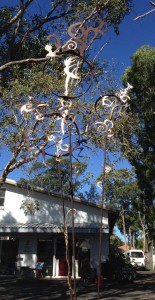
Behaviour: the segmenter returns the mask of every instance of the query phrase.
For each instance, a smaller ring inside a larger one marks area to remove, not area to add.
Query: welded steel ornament
[[[115,95],[109,95],[101,96],[96,100],[95,105],[95,110],[99,118],[99,120],[94,123],[95,128],[96,126],[97,131],[103,134],[104,136],[106,133],[107,138],[111,138],[113,136],[112,129],[113,129],[115,120],[121,116],[122,111],[124,108],[127,102],[130,98],[128,94],[132,87],[128,82],[127,87],[127,88],[119,90],[121,91]]]
[[[107,29],[103,26],[105,26],[105,21],[102,19],[96,18],[95,22],[96,26],[95,27],[91,26],[87,27],[84,26],[84,23],[78,22],[71,25],[68,29],[68,36],[69,34],[70,38],[68,41],[61,45],[61,41],[59,37],[55,34],[48,35],[50,36],[47,38],[53,42],[53,44],[51,43],[46,45],[45,48],[48,52],[47,56],[51,58],[52,59],[57,56],[63,55],[70,54],[76,55],[82,58],[84,58],[84,54],[87,46],[91,44],[96,38],[99,34],[103,36]],[[90,36],[90,41],[89,39]]]
[[[128,83],[127,82],[127,87],[125,89],[121,89],[118,95],[120,99],[123,103],[126,103],[129,99],[130,101],[130,96],[128,95],[129,91],[134,87]]]
[[[60,57],[64,56],[64,72],[65,78],[64,95],[58,95],[58,99],[59,107],[57,111],[58,115],[55,122],[59,123],[59,130],[55,133],[51,132],[48,136],[49,142],[53,142],[57,149],[55,155],[58,157],[64,155],[61,153],[69,151],[67,144],[63,144],[63,139],[68,133],[68,129],[72,127],[72,135],[78,136],[75,144],[71,150],[72,151],[80,147],[80,151],[84,148],[80,146],[85,141],[79,136],[81,135],[78,126],[75,122],[75,116],[70,114],[72,103],[71,99],[79,97],[81,95],[77,95],[72,98],[69,94],[69,86],[76,85],[81,79],[81,67],[85,62],[91,70],[90,64],[85,60],[84,54],[87,46],[91,44],[98,34],[103,35],[107,29],[103,28],[106,22],[98,18],[95,21],[96,27],[90,26],[86,28],[83,23],[75,23],[71,25],[68,29],[68,35],[71,37],[68,41],[62,44],[58,36],[52,33],[48,38],[50,43],[45,46],[46,51],[48,52],[47,56],[51,60]],[[36,118],[42,120],[44,116],[41,114],[37,114]],[[22,111],[29,108],[27,103],[26,106],[22,108]],[[35,109],[32,107],[33,111]],[[59,135],[59,138],[56,136]]]
[[[91,45],[94,40],[99,35],[103,35],[107,28],[103,28],[105,24],[104,20],[96,18],[95,22],[96,26],[94,28],[93,26],[85,27],[83,23],[78,22],[71,25],[68,29],[68,34],[70,37],[70,39],[62,45],[58,36],[52,33],[48,38],[51,42],[45,46],[45,50],[48,52],[47,56],[51,60],[57,57],[66,56],[66,58],[64,61],[64,73],[66,77],[65,82],[65,86],[64,95],[61,95],[61,97],[76,98],[87,92],[91,85],[91,83],[89,87],[86,91],[79,95],[72,97],[69,94],[69,84],[73,85],[79,82],[81,78],[81,67],[85,62],[89,69],[89,74],[93,73],[92,72],[92,67],[85,58],[84,55],[86,48]]]
[[[64,58],[64,69],[63,69],[65,78],[64,89],[64,93],[61,95],[57,95],[58,104],[55,109],[50,111],[50,107],[48,107],[48,103],[42,102],[38,104],[30,97],[27,102],[21,107],[20,111],[24,118],[30,118],[30,113],[36,120],[36,124],[43,122],[46,122],[46,118],[51,118],[57,130],[51,129],[47,130],[46,134],[47,136],[47,140],[57,149],[54,155],[57,158],[69,155],[69,152],[79,149],[80,153],[84,148],[87,141],[86,137],[84,138],[86,132],[81,132],[76,121],[75,122],[76,117],[72,110],[72,101],[87,92],[89,88],[81,95],[71,96],[70,93],[70,87],[78,85],[81,80],[81,70],[85,62],[89,69],[89,74],[92,74],[92,68],[88,61],[84,58],[85,51],[91,44],[98,35],[103,35],[106,30],[104,20],[97,18],[95,21],[96,25],[95,27],[91,26],[85,27],[85,23],[73,23],[68,29],[68,34],[70,37],[68,41],[62,44],[58,36],[52,33],[49,37],[48,36],[50,43],[45,46],[46,51],[48,52],[47,56],[50,61],[59,57]],[[128,84],[126,89],[121,89],[120,92],[115,95],[104,95],[98,98],[95,103],[95,109],[98,119],[94,124],[94,126],[99,134],[107,135],[108,139],[113,136],[113,132],[114,122],[117,117],[120,117],[122,108],[129,99],[128,92],[132,87]],[[72,136],[76,136],[73,143],[72,149],[69,149],[68,143],[66,143],[66,138],[69,134],[70,129],[72,132]],[[32,131],[30,126],[29,128],[25,129],[24,135],[27,144]],[[88,130],[88,125],[86,127]]]
[[[80,45],[79,48],[79,53],[82,58],[84,54],[84,51],[85,53],[87,42],[89,45],[93,43],[93,42],[100,33],[100,35],[104,35],[104,33],[108,30],[105,28],[103,28],[105,24],[105,21],[101,19],[97,18],[96,19],[97,26],[96,27],[90,26],[86,28],[79,22],[76,23],[71,25],[68,30],[68,34],[69,34],[75,43],[76,40],[76,43]],[[91,34],[91,37],[89,43],[88,42],[89,37]]]

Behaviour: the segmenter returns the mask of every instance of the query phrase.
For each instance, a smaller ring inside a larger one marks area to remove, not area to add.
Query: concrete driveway
[[[19,279],[7,276],[8,277],[0,276],[0,300],[45,300],[49,299],[54,300],[70,300],[70,295],[66,280],[44,279]],[[155,300],[155,273],[149,272],[150,271],[145,272],[141,271],[142,272],[138,272],[136,280],[132,283],[124,283],[112,282],[105,281],[101,288],[100,295],[100,299],[116,300],[120,299],[133,300]],[[79,280],[77,283],[77,300],[97,300],[97,286],[94,284],[88,284],[84,286]]]

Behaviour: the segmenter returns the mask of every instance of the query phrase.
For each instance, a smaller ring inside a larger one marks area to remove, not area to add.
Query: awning
[[[0,223],[0,234],[11,233],[63,233],[63,224],[41,223],[29,223],[25,224],[19,223],[10,223],[4,224]],[[83,224],[79,224],[75,223],[75,233],[99,233],[100,231],[100,224],[89,224],[87,223]],[[102,232],[105,233],[109,233],[109,227],[108,229],[107,225],[103,225],[102,228]],[[67,228],[69,234],[72,230],[72,228],[70,225]]]

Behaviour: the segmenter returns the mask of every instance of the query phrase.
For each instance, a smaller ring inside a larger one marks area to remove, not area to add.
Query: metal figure
[[[74,80],[72,79],[80,80],[80,76],[77,75],[78,69],[79,68],[78,65],[77,59],[73,57],[68,57],[64,62],[65,65],[64,72],[66,74],[65,87],[65,94],[67,97],[68,93],[68,87],[70,79],[71,79]]]

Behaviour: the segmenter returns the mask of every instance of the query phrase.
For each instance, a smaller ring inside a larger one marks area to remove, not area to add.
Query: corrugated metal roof
[[[60,223],[59,225],[47,223],[24,223],[26,224],[22,223],[0,223],[0,228],[43,228],[41,227],[48,228],[54,228],[61,227]]]
[[[29,223],[25,224],[21,223],[9,223],[3,224],[5,223],[0,223],[0,233],[8,233],[8,232],[12,233],[17,232],[21,233],[28,232],[43,232],[47,233],[49,232],[58,233],[62,233],[63,231],[63,224],[59,224],[43,223]],[[75,223],[75,232],[80,232],[82,233],[87,232],[92,233],[99,232],[100,228],[100,224],[91,224],[87,223],[83,224],[79,223]],[[108,231],[108,227],[107,225],[103,225],[102,228],[103,232],[104,232]],[[68,226],[68,231],[70,232],[72,228],[71,226]]]
[[[17,232],[21,233],[28,232],[59,232],[57,233],[63,232],[63,228],[61,224],[57,224],[43,223],[25,223],[27,224],[21,223],[0,223],[0,232],[2,233],[8,232],[12,233]]]

